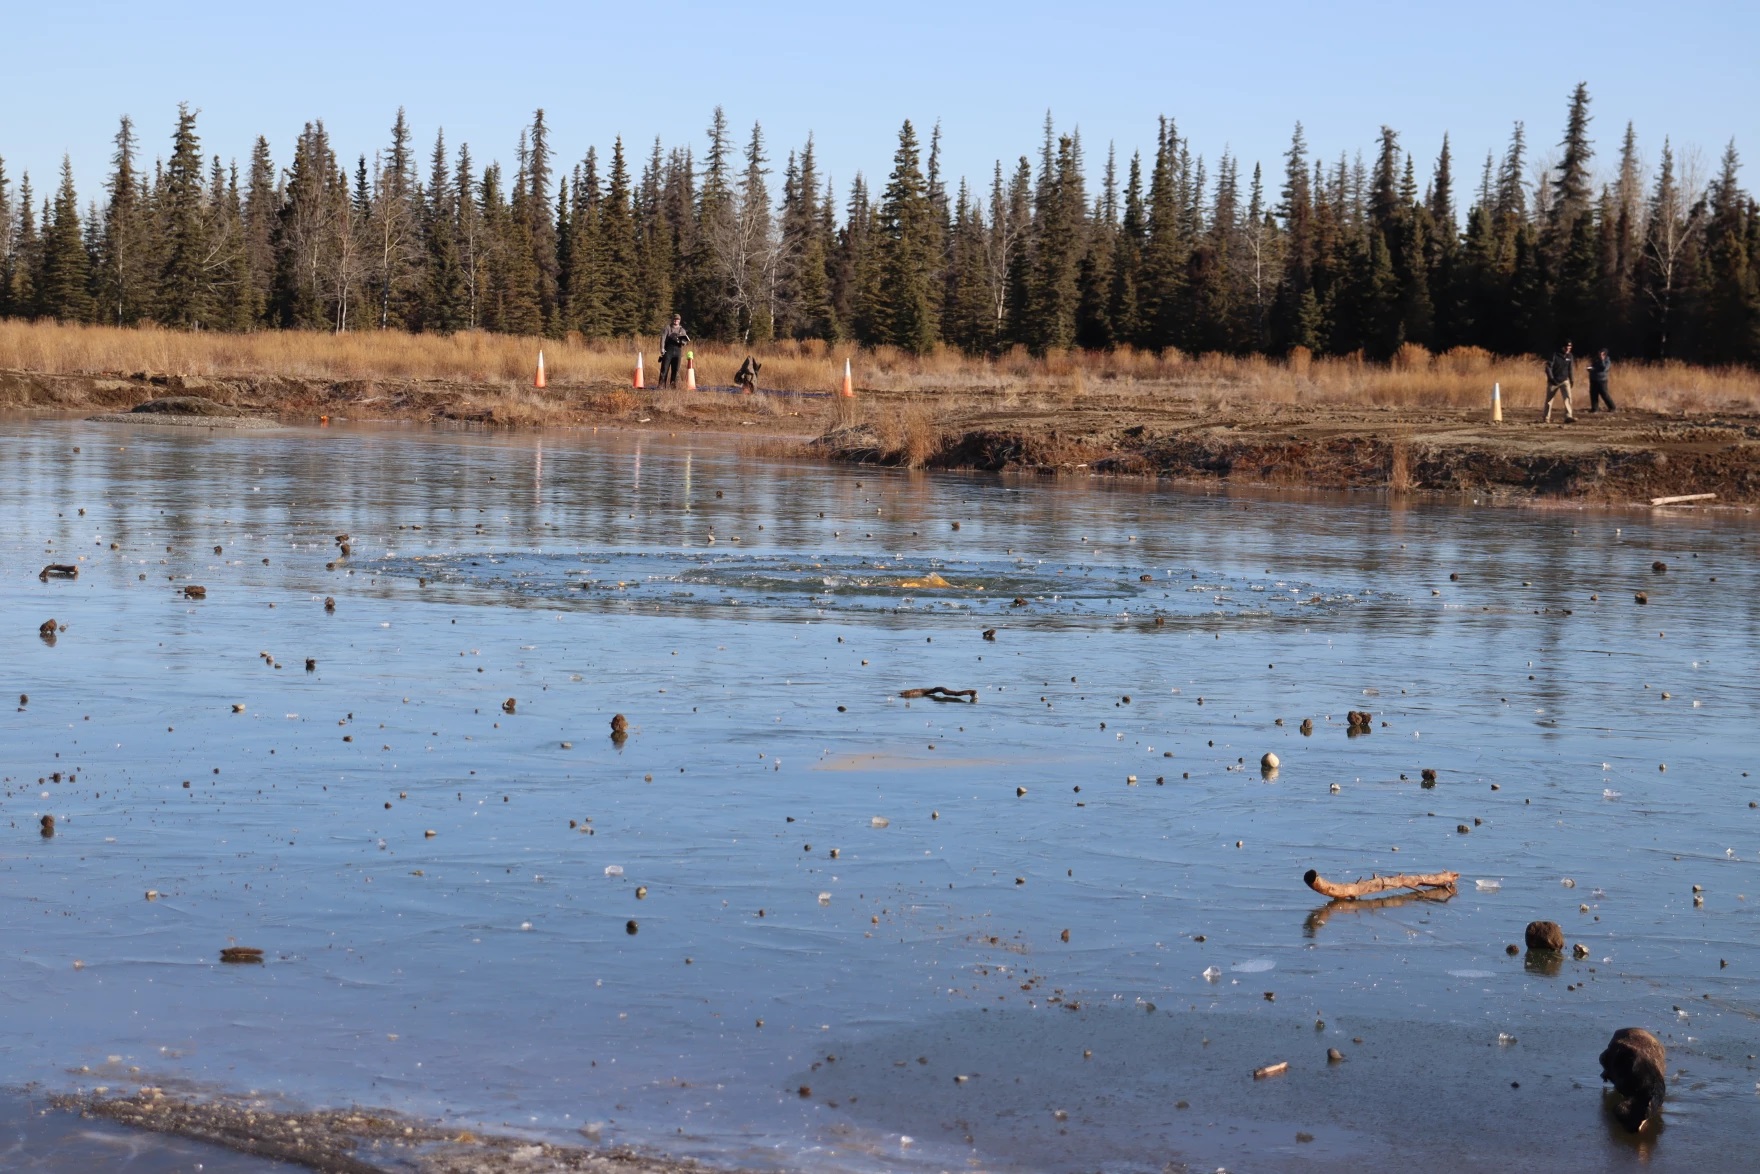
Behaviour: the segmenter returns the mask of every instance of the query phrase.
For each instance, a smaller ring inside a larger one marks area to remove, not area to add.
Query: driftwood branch
[[[1452,871],[1427,874],[1403,874],[1388,876],[1375,876],[1368,879],[1345,883],[1332,882],[1320,877],[1316,870],[1309,869],[1303,879],[1311,889],[1335,900],[1355,900],[1360,897],[1396,890],[1446,891],[1453,893],[1460,874]]]
[[[1704,493],[1659,497],[1650,499],[1650,505],[1655,506],[1660,506],[1693,502],[1697,501],[1715,499],[1718,494],[1711,492]]]
[[[964,699],[969,703],[976,703],[978,692],[974,689],[957,690],[939,686],[915,688],[903,690],[898,694],[902,698],[929,698],[941,701],[950,701]]]

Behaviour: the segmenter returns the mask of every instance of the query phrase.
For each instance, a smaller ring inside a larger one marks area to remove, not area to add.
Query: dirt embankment
[[[1189,401],[1160,404],[1086,397],[1053,407],[1013,410],[1001,407],[937,417],[932,424],[877,426],[872,420],[828,432],[816,445],[835,459],[892,465],[1053,472],[1072,469],[1174,478],[1339,489],[1362,488],[1524,495],[1625,502],[1675,494],[1717,493],[1719,502],[1760,503],[1760,415],[1671,416],[1627,411],[1578,415],[1576,423],[1541,424],[1536,410],[1508,411],[1504,424],[1492,425],[1484,410],[1363,408],[1270,404],[1204,411]]]
[[[455,423],[493,427],[559,427],[611,424],[714,430],[750,429],[762,433],[809,436],[821,430],[825,399],[790,396],[740,396],[720,392],[634,391],[611,383],[537,389],[508,383],[386,378],[343,380],[275,375],[215,377],[150,373],[82,375],[0,370],[0,409],[119,414],[165,399],[210,401],[230,415],[305,424],[329,420]]]
[[[515,384],[412,379],[337,380],[286,376],[206,377],[153,374],[70,375],[0,370],[0,408],[55,411],[128,412],[143,403],[173,397],[202,397],[234,415],[287,422],[394,420],[496,427],[574,427],[588,425],[733,432],[779,438],[774,451],[794,453],[796,440],[818,437],[803,451],[836,460],[930,468],[1056,472],[1065,470],[1318,488],[1473,493],[1627,502],[1665,495],[1716,493],[1720,503],[1760,503],[1760,412],[1673,415],[1625,410],[1542,424],[1534,406],[1511,406],[1502,425],[1492,425],[1485,409],[1417,408],[1215,400],[1175,387],[1026,399],[996,388],[930,392],[862,391],[856,400],[701,392],[639,392],[611,383],[538,390]]]

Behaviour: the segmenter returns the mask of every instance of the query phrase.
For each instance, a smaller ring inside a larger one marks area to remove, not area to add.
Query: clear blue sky
[[[1035,153],[1047,108],[1062,127],[1080,126],[1095,178],[1111,140],[1122,156],[1151,147],[1157,114],[1173,115],[1198,152],[1213,160],[1225,147],[1274,176],[1296,118],[1319,154],[1370,149],[1380,124],[1395,126],[1426,172],[1445,130],[1451,132],[1462,187],[1470,189],[1487,148],[1501,151],[1517,118],[1541,152],[1558,142],[1571,86],[1590,83],[1600,165],[1608,165],[1629,118],[1651,160],[1665,133],[1714,159],[1732,135],[1760,168],[1760,5],[1751,0],[1425,3],[1350,0],[1340,3],[936,3],[592,3],[433,0],[422,5],[314,0],[293,4],[65,0],[11,8],[0,63],[6,87],[0,149],[12,178],[28,168],[39,193],[50,188],[63,151],[72,154],[83,200],[97,196],[118,115],[133,115],[150,157],[164,154],[179,100],[198,108],[205,151],[242,161],[261,132],[284,167],[302,122],[322,117],[345,159],[381,146],[398,105],[406,106],[423,157],[442,124],[450,146],[467,139],[478,161],[511,160],[520,127],[542,105],[565,164],[620,134],[638,157],[655,137],[700,148],[712,107],[723,104],[739,141],[761,120],[779,173],[787,150],[815,131],[823,167],[837,179],[840,202],[856,169],[883,183],[901,119],[942,124],[948,173],[986,184],[994,159]]]

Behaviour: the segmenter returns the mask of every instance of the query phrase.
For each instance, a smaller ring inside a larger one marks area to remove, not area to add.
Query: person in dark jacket
[[[1574,378],[1574,360],[1572,343],[1568,339],[1546,364],[1547,384],[1543,422],[1551,422],[1553,398],[1562,392],[1566,423],[1574,422],[1571,398],[1572,386]]]
[[[681,357],[684,350],[691,340],[682,323],[681,315],[675,314],[663,334],[661,348],[662,352],[659,386],[677,388]]]
[[[1605,402],[1607,411],[1611,413],[1617,410],[1609,392],[1609,374],[1611,363],[1608,350],[1602,347],[1590,361],[1588,369],[1591,395],[1591,405],[1589,409],[1591,413],[1598,411],[1598,403]]]

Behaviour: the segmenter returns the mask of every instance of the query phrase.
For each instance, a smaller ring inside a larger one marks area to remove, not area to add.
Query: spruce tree
[[[614,143],[611,167],[598,218],[597,254],[605,316],[605,331],[614,338],[635,335],[640,327],[640,297],[636,285],[636,234],[629,177],[621,136]]]
[[[837,311],[835,266],[839,244],[835,187],[831,179],[827,178],[819,210],[819,223],[818,236],[825,259],[826,287],[827,291],[826,314],[827,327],[823,337],[829,342],[836,344],[851,335],[848,323]]]
[[[724,109],[716,106],[708,129],[709,143],[694,210],[694,234],[685,260],[684,297],[687,318],[694,320],[697,337],[731,339],[739,333],[735,306],[729,301],[725,278],[735,263],[730,255],[738,236],[737,211],[731,166],[732,145]]]
[[[93,304],[89,289],[90,265],[80,225],[79,212],[70,158],[64,156],[53,212],[44,225],[40,284],[37,291],[37,313],[63,322],[82,323],[92,320]]]
[[[927,253],[931,260],[931,301],[934,320],[939,324],[943,310],[950,256],[953,221],[951,203],[941,162],[941,125],[938,119],[932,129],[925,176],[925,193],[928,201],[927,234]]]
[[[1307,150],[1303,126],[1297,121],[1285,156],[1284,178],[1276,214],[1283,220],[1285,243],[1284,264],[1273,313],[1273,336],[1281,347],[1303,346],[1311,350],[1317,349],[1317,341],[1311,329],[1304,329],[1300,324],[1304,294],[1313,305],[1312,286],[1317,244],[1315,234],[1313,197],[1308,167]]]
[[[1705,227],[1703,320],[1704,326],[1698,349],[1701,359],[1721,363],[1753,363],[1760,359],[1760,283],[1751,251],[1753,203],[1738,185],[1739,157],[1732,139],[1721,157],[1718,178],[1709,186]]]
[[[196,113],[181,103],[166,173],[161,213],[165,243],[160,280],[159,322],[184,329],[201,329],[210,326],[215,307],[207,266],[210,256],[204,205],[202,155],[195,130]]]
[[[516,156],[518,164],[510,196],[502,194],[499,167],[493,166],[486,171],[484,183],[484,226],[493,248],[490,263],[490,285],[495,316],[490,330],[531,337],[545,332],[535,245],[531,236],[534,219],[547,219],[547,211],[535,213],[532,206],[536,200],[529,172],[531,157],[525,131]]]
[[[1272,318],[1278,294],[1279,278],[1284,265],[1285,239],[1266,201],[1262,166],[1255,164],[1250,190],[1248,210],[1242,224],[1241,240],[1236,250],[1236,265],[1244,286],[1243,306],[1249,309],[1238,344],[1255,353],[1264,353],[1272,347]]]
[[[651,324],[651,329],[660,329],[675,312],[682,313],[693,336],[704,334],[701,323],[694,318],[692,283],[698,247],[696,210],[698,201],[695,161],[689,147],[679,147],[668,153],[661,187],[659,224],[666,235],[664,249],[671,259],[672,288],[657,322]]]
[[[657,135],[642,174],[636,203],[637,286],[639,302],[637,331],[645,334],[660,331],[669,320],[672,311],[675,252],[675,233],[667,217],[665,195],[667,169],[661,141]]]
[[[570,219],[570,284],[567,296],[570,327],[590,338],[608,338],[612,334],[606,302],[606,280],[604,271],[600,218],[603,212],[603,194],[599,176],[596,147],[589,147],[587,154],[576,169],[573,182],[574,196]]]
[[[430,161],[430,173],[422,207],[424,218],[421,233],[425,255],[422,271],[421,324],[424,330],[451,334],[467,325],[467,309],[464,303],[464,278],[457,237],[458,195],[449,166],[443,130],[437,130]]]
[[[9,180],[5,171],[4,160],[0,157],[0,317],[10,316],[14,313],[11,303],[11,293],[15,256],[15,237],[16,227],[13,214]]]
[[[39,313],[37,296],[42,254],[33,192],[28,171],[21,174],[19,193],[19,208],[17,228],[14,235],[12,252],[13,260],[9,298],[12,314],[24,318],[35,318]]]
[[[1418,199],[1413,159],[1408,152],[1405,159],[1399,198],[1402,210],[1401,220],[1391,244],[1395,251],[1395,271],[1400,285],[1402,341],[1429,347],[1433,342],[1434,307],[1429,284],[1432,224],[1428,207]]]
[[[377,324],[380,329],[407,328],[420,317],[412,298],[419,280],[420,238],[420,211],[417,205],[419,190],[415,161],[411,148],[411,135],[403,107],[399,107],[392,127],[390,144],[376,162],[371,201],[366,211],[372,242],[375,293],[377,297]]]
[[[1035,214],[1031,165],[1024,154],[1019,159],[1000,208],[993,206],[991,263],[997,311],[996,345],[1026,345],[1030,338],[1030,316],[1033,293],[1033,275],[1036,259],[1035,240]]]
[[[462,304],[461,327],[473,330],[481,328],[487,292],[487,262],[490,249],[482,218],[473,160],[467,143],[460,143],[454,167],[453,194],[456,213],[454,233],[458,250]]]
[[[968,353],[982,353],[990,344],[990,317],[984,267],[986,237],[981,208],[974,206],[967,183],[962,180],[955,200],[948,267],[944,285],[941,333],[944,340]]]
[[[1116,149],[1110,144],[1103,174],[1101,194],[1097,197],[1088,222],[1088,240],[1082,254],[1077,277],[1078,301],[1075,343],[1085,349],[1109,349],[1115,341],[1112,313],[1112,281],[1115,270],[1119,228]]]
[[[251,327],[273,325],[269,317],[276,273],[275,232],[282,195],[267,139],[259,135],[253,147],[243,202],[244,230],[243,250],[246,258],[249,288],[245,299]]]
[[[1433,344],[1439,351],[1460,345],[1461,293],[1457,285],[1457,259],[1459,251],[1460,231],[1455,207],[1450,138],[1445,132],[1426,203],[1426,282],[1434,308]]]
[[[1217,166],[1216,193],[1203,235],[1196,239],[1188,255],[1182,313],[1184,347],[1196,352],[1226,352],[1234,349],[1232,336],[1234,323],[1232,247],[1237,229],[1238,207],[1238,187],[1234,162],[1226,150]]]
[[[874,289],[878,267],[874,228],[875,212],[863,174],[858,170],[851,185],[831,273],[834,304],[839,320],[858,343],[871,346],[878,341]]]
[[[1075,344],[1079,298],[1079,271],[1087,240],[1086,201],[1074,137],[1065,134],[1058,139],[1051,177],[1039,187],[1035,231],[1036,253],[1025,333],[1029,345],[1038,353],[1070,348]]]
[[[1563,337],[1591,334],[1598,314],[1599,266],[1593,233],[1589,162],[1594,154],[1589,137],[1589,97],[1586,84],[1579,84],[1573,92],[1560,161],[1549,189],[1541,240],[1540,260],[1542,279],[1550,295],[1552,313],[1535,323]]]
[[[549,145],[549,132],[543,108],[534,111],[530,134],[530,150],[525,162],[525,201],[520,205],[521,228],[529,243],[529,265],[521,269],[531,274],[534,285],[533,291],[539,323],[532,333],[559,334],[558,315],[559,294],[558,245],[555,225],[551,218],[550,182],[553,171],[553,154]]]
[[[1110,317],[1115,343],[1136,344],[1142,337],[1142,319],[1139,302],[1139,292],[1141,257],[1147,234],[1147,213],[1143,196],[1140,153],[1133,153],[1123,198],[1123,212],[1116,241],[1110,298]]]
[[[938,338],[933,282],[935,270],[933,212],[919,160],[920,150],[913,126],[907,118],[902,125],[887,188],[881,202],[875,227],[879,252],[879,280],[873,295],[876,340],[921,355],[931,350]]]
[[[297,141],[275,225],[274,243],[277,264],[272,313],[278,324],[287,328],[322,329],[331,326],[331,277],[337,264],[335,224],[341,208],[346,207],[346,187],[338,191],[339,177],[326,130],[321,122],[307,123]]]
[[[778,304],[782,308],[777,323],[778,336],[802,339],[830,337],[832,331],[829,276],[827,268],[829,243],[825,238],[814,141],[810,134],[797,162],[792,155],[785,179],[781,229],[777,259]]]
[[[149,253],[153,237],[149,209],[135,163],[138,147],[131,118],[123,116],[117,133],[103,221],[96,277],[96,319],[111,325],[134,325],[153,312],[157,300],[153,282],[155,266]]]
[[[214,156],[210,175],[207,234],[211,244],[209,271],[215,302],[214,327],[230,331],[247,331],[253,323],[250,301],[250,276],[242,198],[236,164],[222,166],[220,157]]]
[[[723,250],[724,280],[734,310],[736,335],[747,345],[767,343],[774,334],[775,259],[768,191],[765,178],[768,174],[761,127],[755,122],[746,151],[747,166],[739,184],[737,208],[732,221],[736,234]]]
[[[1611,247],[1604,283],[1604,294],[1613,331],[1618,337],[1633,337],[1640,329],[1640,314],[1637,302],[1637,277],[1642,250],[1643,204],[1643,173],[1634,125],[1628,122],[1622,143],[1618,173],[1612,196],[1611,214],[1601,218],[1612,222],[1607,229]]]
[[[1548,248],[1559,257],[1569,248],[1568,242],[1577,220],[1591,213],[1591,193],[1589,163],[1593,156],[1593,147],[1588,135],[1590,98],[1585,83],[1579,83],[1573,92],[1564,137],[1560,145],[1562,152],[1552,187],[1552,196],[1547,227]]]
[[[565,336],[574,330],[570,320],[570,292],[572,285],[572,269],[575,251],[572,246],[572,203],[569,177],[565,175],[558,178],[556,204],[553,221],[557,242],[557,303],[555,331]]]
[[[1189,200],[1181,190],[1189,182],[1190,160],[1173,122],[1165,118],[1160,120],[1156,155],[1148,188],[1148,235],[1143,251],[1143,280],[1139,290],[1144,331],[1138,344],[1156,350],[1179,346],[1183,339],[1182,304],[1184,300],[1184,279],[1191,250]]]

